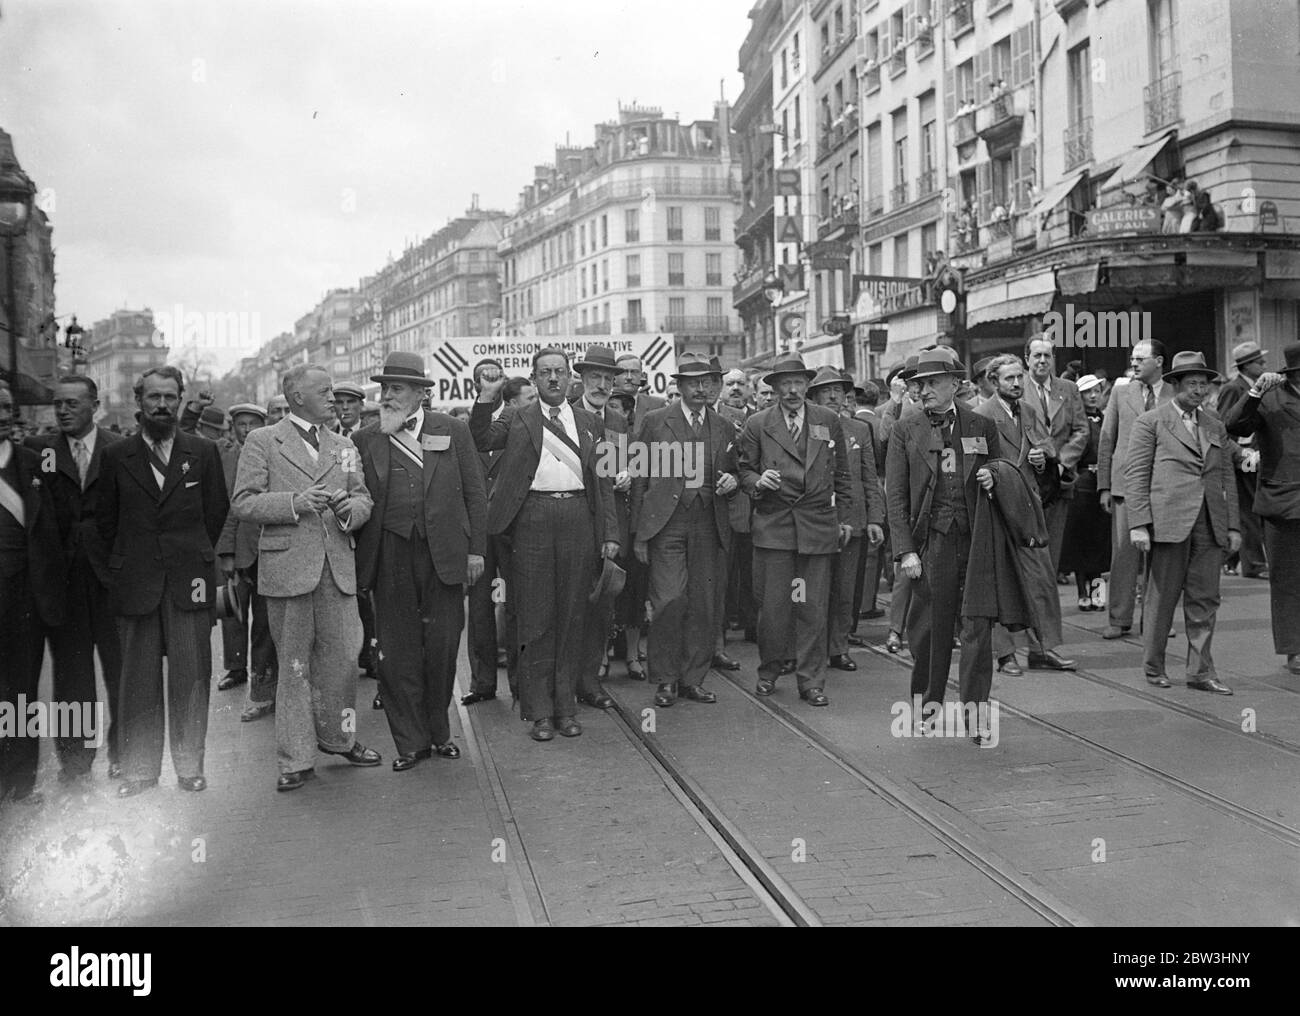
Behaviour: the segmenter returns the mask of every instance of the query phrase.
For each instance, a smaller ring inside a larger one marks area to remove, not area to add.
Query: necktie
[[[1012,416],[1017,419],[1021,416],[1021,411],[1019,401],[1009,403],[1009,406]]]
[[[163,480],[155,478],[159,484],[160,491],[162,489],[167,471],[167,458],[165,450],[161,443],[147,444],[148,451],[147,456],[153,469]]]
[[[697,437],[699,436],[701,423],[700,418],[698,413],[691,413],[691,424],[693,432]]]
[[[303,432],[303,438],[313,449],[319,451],[319,440],[316,433],[317,428],[313,425]]]
[[[78,471],[83,490],[85,486],[90,456],[82,439],[73,439],[72,444],[73,455]]]
[[[1037,385],[1044,416],[1044,420],[1050,420],[1050,413],[1049,396],[1046,387],[1041,385]]]
[[[1144,385],[1144,411],[1150,411],[1154,405],[1154,393],[1152,385]]]
[[[799,438],[800,430],[799,420],[796,412],[789,415],[788,424],[792,441],[797,442]]]
[[[1199,450],[1204,454],[1204,447],[1198,425],[1197,411],[1194,409],[1184,412],[1184,421]]]
[[[558,407],[550,407],[548,410],[551,422],[558,422],[561,414],[561,409]]]
[[[414,431],[420,423],[420,417],[414,417],[407,420],[404,425],[404,429],[408,431]]]

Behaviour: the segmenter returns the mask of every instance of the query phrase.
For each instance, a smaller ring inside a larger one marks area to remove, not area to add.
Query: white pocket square
[[[188,489],[198,485],[200,481],[185,482],[185,488]]]

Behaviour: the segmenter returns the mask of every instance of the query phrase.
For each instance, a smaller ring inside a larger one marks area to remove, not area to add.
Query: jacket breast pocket
[[[259,554],[261,553],[281,551],[289,549],[290,545],[290,537],[286,534],[277,534],[269,535],[263,534],[260,539],[258,545]]]
[[[124,564],[126,559],[125,555],[112,554],[108,558],[108,566],[110,570],[120,570]]]

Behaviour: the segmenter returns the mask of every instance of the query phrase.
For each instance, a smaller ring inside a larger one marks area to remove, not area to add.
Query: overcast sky
[[[349,286],[465,210],[475,192],[483,206],[512,210],[535,164],[552,162],[556,142],[591,143],[594,123],[616,117],[618,100],[657,106],[688,121],[709,118],[722,87],[731,102],[739,95],[738,51],[747,31],[750,0],[658,0],[654,3],[469,0],[0,0],[0,126],[12,133],[19,161],[44,193],[54,228],[57,314],[76,313],[85,327],[120,307],[193,312],[257,314],[262,342],[285,331],[331,287]],[[253,350],[220,349],[222,368]]]

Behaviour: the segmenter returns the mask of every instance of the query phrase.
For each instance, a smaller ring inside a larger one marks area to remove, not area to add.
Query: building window
[[[709,320],[709,329],[715,331],[725,331],[726,325],[724,307],[722,298],[710,297],[706,301],[706,313]]]
[[[883,274],[883,246],[880,242],[872,245],[868,249],[868,274],[877,275]]]
[[[667,238],[669,242],[681,242],[684,237],[682,207],[669,206],[667,210]]]
[[[630,288],[638,288],[641,284],[641,259],[639,255],[629,255],[626,259],[626,285]]]
[[[801,140],[802,132],[801,114],[802,104],[797,98],[794,105],[794,127],[793,136],[796,143]]]
[[[602,291],[608,292],[609,288],[609,262],[607,259],[602,261],[601,265],[602,287]]]
[[[781,53],[781,88],[784,89],[788,87],[789,75],[789,70],[788,51],[784,48]]]
[[[580,225],[578,229],[579,239],[579,256],[585,256],[586,252],[586,231],[585,226]]]
[[[624,323],[623,333],[640,333],[646,330],[642,314],[642,304],[640,300],[628,300],[627,305],[627,317]]]
[[[1007,37],[995,43],[992,48],[992,76],[991,85],[999,95],[1003,90],[1000,86],[1004,85],[1009,87],[1014,75],[1013,70],[1011,36]]]
[[[601,226],[601,237],[602,247],[607,247],[609,242],[608,237],[608,215],[602,215],[600,220]]]
[[[579,272],[580,280],[580,296],[584,298],[587,296],[587,276],[585,266],[583,266]]]
[[[710,206],[705,208],[705,241],[721,241],[721,216],[719,208]]]
[[[706,255],[706,285],[711,286],[718,286],[722,285],[722,255],[719,253],[710,253]]]
[[[670,253],[668,256],[668,271],[669,277],[668,284],[671,286],[685,286],[684,257],[683,253]]]
[[[634,208],[625,210],[625,241],[629,243],[640,241],[640,226],[639,209]]]
[[[684,298],[670,298],[668,302],[669,306],[669,318],[673,325],[674,329],[686,327],[684,319],[686,315]]]
[[[898,276],[907,276],[909,272],[909,240],[907,232],[894,237],[894,266],[893,275]]]
[[[923,265],[928,270],[929,257],[938,250],[937,223],[931,223],[921,227],[921,253]]]

